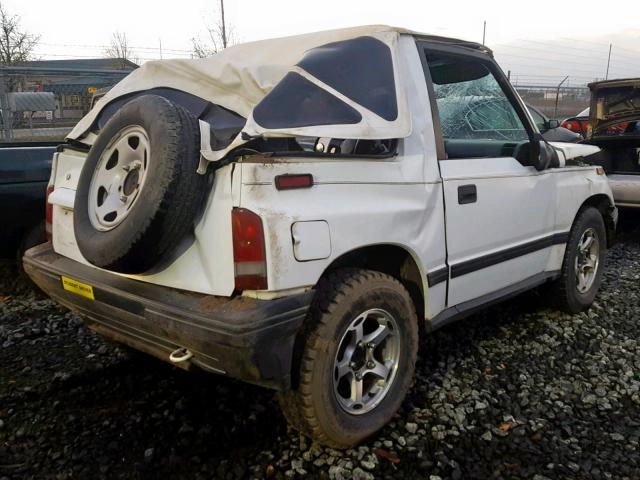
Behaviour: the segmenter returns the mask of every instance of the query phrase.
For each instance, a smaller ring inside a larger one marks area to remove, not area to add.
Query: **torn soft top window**
[[[227,148],[232,142],[236,136],[240,133],[246,122],[245,118],[233,112],[218,105],[213,104],[209,104],[209,106],[200,118],[210,125],[211,138],[210,143],[211,148],[216,151]]]
[[[393,67],[390,48],[382,42],[372,37],[359,37],[354,39],[327,44],[308,51],[297,65],[318,80],[384,119],[390,121],[396,120],[398,114]],[[289,127],[306,127],[315,125],[356,124],[362,120],[362,114],[320,86],[305,78],[298,73],[290,72],[284,78],[255,108],[253,114],[255,120],[260,126],[271,129],[283,129]]]
[[[389,121],[395,120],[398,113],[395,90],[395,85],[391,51],[386,44],[372,37],[359,37],[354,39],[332,43],[310,50],[298,64],[298,66],[339,92],[383,118]]]
[[[256,122],[266,129],[281,129],[289,127],[306,127],[314,125],[355,124],[361,121],[362,117],[356,110],[295,72],[290,72],[284,78],[254,109],[253,116]]]
[[[391,49],[385,42],[371,36],[362,36],[351,39],[328,43],[306,51],[303,57],[265,97],[255,108],[245,131],[250,134],[268,136],[278,136],[284,133],[313,134],[316,127],[345,125],[388,124],[398,119],[398,88]]]

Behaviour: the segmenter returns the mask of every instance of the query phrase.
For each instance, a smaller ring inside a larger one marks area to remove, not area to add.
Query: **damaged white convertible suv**
[[[336,447],[352,446],[381,428],[397,411],[412,382],[420,333],[431,331],[489,304],[545,283],[548,301],[571,313],[589,308],[601,283],[606,251],[615,231],[616,211],[604,171],[581,161],[599,150],[596,146],[545,143],[523,104],[486,47],[474,43],[419,34],[391,27],[371,26],[237,45],[207,59],[147,62],[112,89],[77,126],[56,153],[48,193],[47,221],[52,241],[27,251],[24,269],[46,293],[80,314],[96,332],[185,368],[197,367],[276,389],[286,417],[295,428],[322,443]]]

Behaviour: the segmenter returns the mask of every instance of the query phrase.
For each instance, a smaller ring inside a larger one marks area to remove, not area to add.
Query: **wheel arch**
[[[610,197],[603,193],[599,193],[588,198],[581,205],[576,214],[575,219],[585,208],[592,207],[600,211],[605,223],[607,238],[607,248],[610,248],[615,242],[616,220],[617,222],[616,208]]]
[[[360,268],[378,271],[389,275],[399,280],[409,293],[414,304],[417,316],[419,320],[426,318],[426,310],[428,295],[428,285],[426,281],[426,276],[420,266],[417,255],[409,249],[397,244],[381,243],[358,247],[342,254],[331,262],[321,275],[324,276],[339,268]],[[419,325],[421,329],[423,322],[419,321]]]

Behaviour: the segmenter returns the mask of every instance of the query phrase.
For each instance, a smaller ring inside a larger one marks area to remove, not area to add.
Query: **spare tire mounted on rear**
[[[203,207],[210,182],[207,176],[196,173],[200,154],[200,137],[198,119],[184,108],[158,95],[143,95],[127,103],[108,120],[88,154],[79,179],[74,206],[74,230],[79,249],[87,261],[99,267],[124,273],[144,273],[167,257],[193,229],[195,221]]]

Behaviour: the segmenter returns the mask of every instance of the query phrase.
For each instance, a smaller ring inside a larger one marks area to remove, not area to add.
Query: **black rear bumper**
[[[169,354],[179,348],[185,348],[193,353],[192,359],[176,365],[189,369],[193,364],[204,369],[275,389],[290,388],[294,340],[303,322],[311,301],[312,291],[272,300],[260,300],[243,297],[221,297],[189,292],[142,282],[87,266],[55,253],[50,244],[43,244],[27,251],[24,258],[24,269],[37,285],[54,299],[81,315],[88,326],[99,333],[137,349],[169,361]],[[94,300],[63,289],[62,275],[92,286]]]

